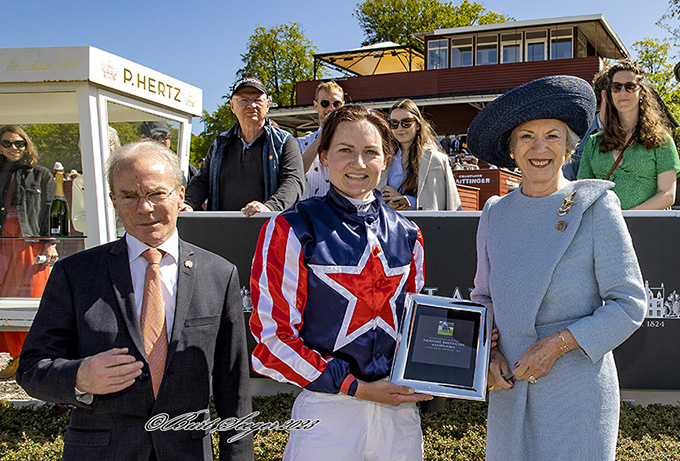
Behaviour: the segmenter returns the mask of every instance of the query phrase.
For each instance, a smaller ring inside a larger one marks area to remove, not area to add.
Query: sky
[[[242,66],[241,55],[245,53],[248,39],[257,26],[270,27],[285,23],[298,22],[319,53],[347,50],[360,47],[364,36],[353,13],[357,2],[350,0],[318,0],[314,2],[298,0],[262,0],[255,2],[240,0],[119,0],[112,2],[97,0],[28,0],[10,2],[5,0],[2,4],[4,22],[0,30],[0,47],[93,46],[133,61],[203,89],[203,109],[212,112],[224,101],[223,97],[234,82],[237,70]],[[514,17],[517,21],[602,13],[631,54],[633,43],[646,37],[665,38],[665,32],[655,24],[668,9],[668,0],[648,0],[640,2],[629,0],[570,0],[566,1],[526,0],[485,0],[477,2],[489,10]],[[193,132],[197,135],[202,129],[201,122],[195,118]]]

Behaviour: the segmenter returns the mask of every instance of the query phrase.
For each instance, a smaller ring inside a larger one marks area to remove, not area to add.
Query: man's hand
[[[412,388],[395,384],[386,380],[382,380],[369,383],[359,380],[355,397],[360,399],[396,406],[406,402],[412,402],[432,400],[433,396],[425,394],[416,394]]]
[[[133,356],[128,354],[128,348],[114,348],[86,358],[81,362],[76,375],[76,388],[81,391],[96,395],[107,394],[117,392],[132,385],[134,381],[141,373],[143,362],[135,360]]]
[[[269,212],[273,211],[265,205],[260,202],[256,201],[252,201],[245,206],[241,210],[243,214],[247,217],[251,217],[258,213],[263,212]]]

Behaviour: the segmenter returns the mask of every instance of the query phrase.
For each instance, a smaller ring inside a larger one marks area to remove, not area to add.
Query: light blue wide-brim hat
[[[475,117],[468,130],[467,144],[471,153],[480,159],[500,167],[513,168],[517,165],[509,156],[508,140],[513,129],[522,123],[539,119],[556,119],[564,122],[581,138],[585,135],[595,114],[596,100],[592,87],[583,79],[572,76],[561,75],[541,78],[510,90],[489,104]]]

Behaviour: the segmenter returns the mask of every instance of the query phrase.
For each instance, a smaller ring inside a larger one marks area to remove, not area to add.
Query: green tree
[[[79,132],[79,124],[34,124],[32,125],[21,125],[26,132],[36,148],[39,155],[38,164],[46,167],[50,170],[52,170],[54,163],[58,161],[62,163],[66,171],[73,169],[82,171],[80,151],[78,146]]]
[[[201,119],[204,125],[204,130],[198,136],[192,135],[190,162],[197,166],[200,160],[206,155],[209,148],[212,143],[218,135],[227,130],[237,121],[236,117],[231,110],[228,103],[226,102],[218,106],[217,110],[211,114],[204,110]]]
[[[646,38],[633,44],[633,48],[637,55],[637,60],[647,73],[646,80],[653,85],[666,105],[675,118],[680,121],[680,87],[674,77],[673,72],[675,61],[669,54],[671,47],[671,43],[667,40],[662,40],[646,37]]]
[[[366,37],[362,45],[368,45],[387,41],[391,41],[403,45],[408,45],[418,48],[422,48],[422,43],[411,34],[421,32],[427,32],[437,29],[507,22],[515,19],[488,10],[478,3],[464,0],[458,5],[454,5],[452,1],[432,0],[364,0],[354,11],[354,15],[357,19]]]
[[[669,7],[664,15],[660,19],[657,23],[658,26],[666,30],[671,34],[672,38],[676,45],[680,42],[680,30],[678,27],[674,27],[671,23],[671,21],[676,20],[680,17],[680,0],[669,0]]]
[[[301,27],[296,23],[275,26],[269,29],[261,26],[257,27],[247,43],[247,52],[241,56],[244,66],[237,73],[237,79],[245,77],[256,77],[260,79],[268,90],[273,102],[279,106],[286,106],[295,105],[296,85],[297,81],[311,80],[313,76],[313,58],[316,48],[310,40],[305,37]]]

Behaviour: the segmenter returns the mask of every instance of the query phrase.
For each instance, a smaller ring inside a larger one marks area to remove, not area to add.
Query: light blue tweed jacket
[[[581,347],[558,359],[550,372],[535,384],[517,381],[513,389],[490,392],[487,437],[487,460],[614,460],[619,414],[619,393],[617,373],[611,351],[632,334],[643,322],[645,310],[645,294],[639,266],[617,197],[609,190],[614,183],[597,180],[583,180],[570,183],[549,197],[533,198],[523,195],[520,189],[502,198],[494,197],[487,202],[479,224],[477,239],[478,265],[471,300],[492,306],[500,336],[499,347],[511,367],[536,340],[562,329],[569,329]],[[572,200],[577,201],[563,217],[556,212],[570,192],[576,192]],[[562,230],[558,229],[559,220],[567,226]]]

